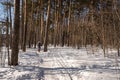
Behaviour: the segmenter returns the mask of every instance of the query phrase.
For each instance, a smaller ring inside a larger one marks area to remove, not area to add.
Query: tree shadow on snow
[[[18,78],[17,80],[31,79],[45,80],[44,79],[44,75],[49,75],[62,74],[68,74],[70,76],[72,74],[74,74],[83,69],[77,68],[71,68],[73,67],[67,68],[62,67],[54,68],[48,68],[33,66],[17,66],[15,67],[14,68],[14,69],[19,71],[20,72],[25,72],[29,71],[30,72],[19,77]]]
[[[30,73],[23,75],[16,80],[33,79],[44,80],[44,76],[46,75],[50,75],[63,74],[67,74],[71,77],[72,74],[80,74],[81,71],[87,71],[98,72],[102,73],[100,72],[106,72],[104,71],[109,72],[110,71],[111,72],[116,70],[114,69],[110,69],[109,67],[111,66],[104,67],[106,66],[94,65],[90,66],[82,65],[82,66],[78,68],[76,67],[67,67],[69,68],[61,67],[51,68],[47,68],[36,66],[21,66],[13,67],[20,72],[26,71],[30,71],[28,72]],[[73,80],[72,78],[71,80]]]

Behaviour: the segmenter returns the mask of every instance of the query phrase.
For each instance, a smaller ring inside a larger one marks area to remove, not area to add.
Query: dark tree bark
[[[27,12],[27,1],[29,0],[25,0],[25,7],[24,20],[24,36],[23,45],[23,49],[24,53],[26,50],[26,46],[27,34],[27,21],[28,23],[27,15],[28,17]]]
[[[51,5],[51,0],[49,0],[48,3],[47,18],[46,23],[45,33],[44,46],[44,52],[48,51],[47,50],[48,38],[48,30],[50,23],[49,25],[50,12],[50,5],[51,7],[50,3]]]
[[[8,20],[9,20],[7,16],[6,25],[7,29],[6,30],[6,44],[8,56],[8,66],[10,64],[10,60],[9,47],[9,24]]]
[[[14,23],[14,30],[13,34],[12,47],[11,61],[11,65],[15,66],[18,65],[18,59],[19,47],[18,49],[19,41],[19,35],[20,21],[20,0],[14,0],[15,2],[14,7],[15,5],[15,11],[14,16],[15,14]]]
[[[40,19],[41,23],[40,21],[41,25],[39,26],[41,26],[40,31],[40,40],[43,45],[44,41],[44,33],[45,35],[44,30],[45,30],[44,25],[44,11],[43,0],[41,0],[41,5],[40,3],[41,7],[41,19],[40,17],[41,21]]]
[[[20,41],[21,49],[23,49],[23,41],[24,29],[24,0],[22,0],[22,4],[21,13],[21,22],[20,35],[20,39],[21,37]]]

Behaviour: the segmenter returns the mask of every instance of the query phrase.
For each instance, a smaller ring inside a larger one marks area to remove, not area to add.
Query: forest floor
[[[43,47],[41,51],[38,54],[37,49],[27,49],[27,51],[25,52],[20,51],[19,56],[19,65],[14,67],[12,66],[7,66],[7,59],[5,60],[6,64],[5,66],[0,67],[0,80],[120,80],[120,57],[116,57],[116,51],[114,50],[108,50],[108,53],[105,58],[103,55],[103,51],[102,50],[98,48],[94,49],[94,53],[93,55],[93,50],[90,48],[84,48],[76,49],[69,47],[55,47],[57,48],[52,47],[48,47],[48,52],[43,52]]]

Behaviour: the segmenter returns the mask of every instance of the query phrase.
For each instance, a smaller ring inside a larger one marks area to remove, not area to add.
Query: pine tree
[[[14,30],[13,34],[12,47],[11,61],[11,65],[15,66],[18,65],[18,59],[19,47],[18,49],[19,41],[19,35],[20,21],[20,0],[15,0],[15,4],[14,5],[15,9],[15,13],[13,14],[15,14],[14,23]]]

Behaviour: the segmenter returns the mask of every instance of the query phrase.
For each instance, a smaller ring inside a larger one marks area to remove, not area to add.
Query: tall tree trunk
[[[48,29],[50,25],[49,23],[50,13],[51,1],[52,0],[49,0],[48,3],[47,18],[46,23],[45,33],[44,46],[44,52],[48,51],[47,50],[48,38]]]
[[[9,14],[9,9],[10,5],[7,5],[7,12],[6,25],[7,29],[6,30],[6,45],[8,56],[8,66],[10,64],[10,60],[9,47],[9,16],[8,18]],[[7,0],[7,4],[8,2],[8,0]]]
[[[12,18],[11,9],[11,5],[9,5],[9,11],[10,23],[10,48],[12,48]]]
[[[22,18],[21,16],[21,25],[20,32],[20,36],[21,40],[20,38],[21,49],[23,49],[23,43],[24,37],[23,39],[24,31],[24,0],[22,0],[22,4],[21,13]]]
[[[67,35],[68,33],[67,45],[68,47],[70,44],[70,35],[71,37],[70,33],[70,29],[71,17],[71,0],[70,0],[69,5],[69,9],[68,20],[68,24]]]
[[[32,38],[33,33],[32,33],[34,29],[32,28],[34,28],[33,23],[33,9],[34,11],[33,7],[34,9],[34,4],[32,0],[31,12],[30,15],[30,22],[29,35],[29,41],[28,39],[29,44],[29,48],[31,48],[32,39],[33,37]]]
[[[38,11],[40,15],[39,16],[39,21],[38,19],[39,22],[38,23],[39,27],[37,31],[38,32],[37,36],[38,34],[38,41],[42,42],[40,41],[41,39],[41,11],[42,13],[41,9],[42,11],[41,6],[41,0],[39,2],[39,6]]]
[[[14,7],[15,5],[15,12],[14,16],[15,14],[14,23],[14,30],[13,34],[12,47],[11,61],[11,65],[15,66],[18,65],[18,59],[19,47],[18,49],[19,43],[19,34],[20,20],[20,0],[14,0],[15,2]]]
[[[62,29],[61,40],[61,46],[63,47],[65,43],[65,32],[64,25],[65,27],[65,23],[64,19],[65,21],[65,16],[66,14],[64,12],[63,19]]]
[[[35,23],[36,24],[34,28],[34,34],[35,32],[34,37],[34,48],[36,48],[36,45],[39,37],[38,34],[39,27],[38,23],[39,19],[38,21],[39,17],[38,14],[39,16],[39,6],[36,10],[36,14],[35,14],[37,17]]]
[[[10,64],[10,60],[9,47],[9,20],[7,16],[6,25],[7,28],[6,33],[6,44],[8,56],[8,64]]]
[[[102,46],[104,55],[104,57],[106,53],[105,50],[105,32],[104,28],[105,30],[104,26],[104,22],[102,21],[104,21],[103,17],[104,19],[103,12],[103,7],[100,12],[101,14],[101,18],[100,16],[101,21],[101,25],[102,33],[101,32],[102,36]],[[102,3],[102,0],[101,1]]]
[[[55,0],[55,19],[54,23],[55,21],[54,32],[54,47],[56,47],[57,43],[57,38],[58,36],[57,37],[58,33],[57,35],[58,23],[58,12],[57,8],[58,2],[57,4],[58,0]]]
[[[23,48],[24,53],[26,50],[26,46],[27,34],[27,21],[28,23],[27,15],[28,17],[27,12],[27,1],[29,0],[25,0],[25,8],[24,21],[24,35]]]
[[[40,22],[41,20],[41,25],[39,26],[41,26],[40,30],[41,28],[40,35],[40,40],[43,45],[44,41],[44,11],[43,0],[41,0],[41,16],[40,14],[41,18]]]

